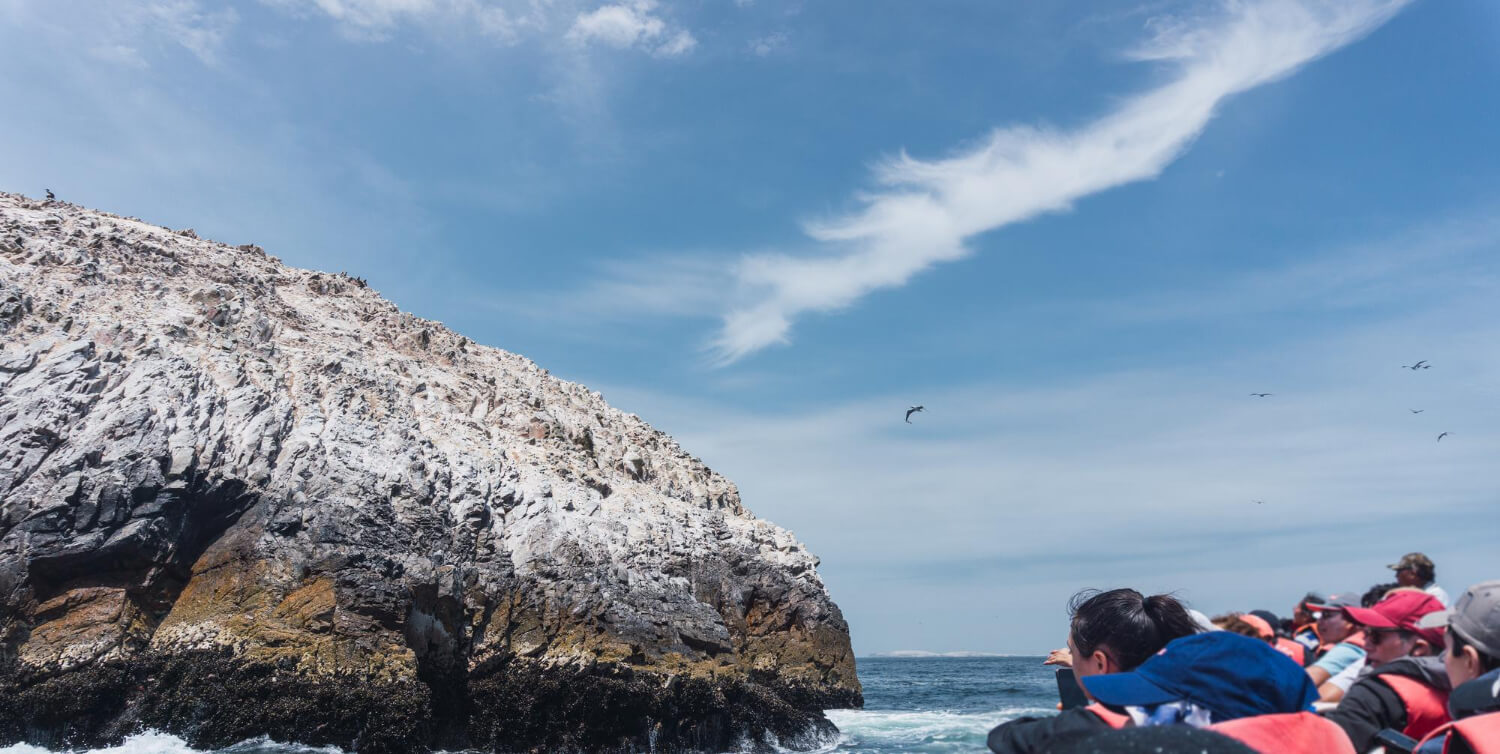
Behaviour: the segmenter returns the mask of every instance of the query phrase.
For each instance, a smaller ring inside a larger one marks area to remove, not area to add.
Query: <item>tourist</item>
[[[1260,639],[1243,636],[1230,631],[1198,634],[1176,640],[1132,672],[1090,676],[1081,680],[1087,690],[1110,714],[1100,716],[1114,727],[1176,725],[1207,728],[1239,740],[1261,751],[1274,744],[1277,751],[1306,752],[1352,752],[1343,733],[1334,725],[1310,712],[1317,691],[1303,669]]]
[[[1321,686],[1331,678],[1354,664],[1363,662],[1365,653],[1363,637],[1357,625],[1349,621],[1342,609],[1359,603],[1351,593],[1331,595],[1320,602],[1307,605],[1308,609],[1318,614],[1317,631],[1322,642],[1316,661],[1305,670],[1315,685]]]
[[[1262,637],[1271,643],[1277,650],[1291,659],[1300,666],[1305,666],[1310,663],[1312,654],[1300,643],[1291,639],[1289,630],[1290,622],[1284,621],[1274,614],[1267,610],[1253,610],[1248,614],[1249,618],[1257,618],[1265,623],[1269,633],[1263,632]]]
[[[1449,710],[1454,722],[1428,736],[1419,750],[1423,753],[1486,751],[1480,748],[1481,743],[1494,747],[1500,740],[1500,579],[1473,585],[1461,596],[1452,609],[1428,614],[1418,624],[1423,628],[1444,630],[1445,649],[1444,664],[1453,691],[1449,701]]]
[[[1160,651],[1172,640],[1197,633],[1199,628],[1184,606],[1169,595],[1144,596],[1134,589],[1116,589],[1102,592],[1089,590],[1076,594],[1070,601],[1070,629],[1067,641],[1070,664],[1081,684],[1086,677],[1132,670]],[[1019,718],[996,727],[988,736],[988,747],[999,754],[1022,754],[1043,751],[1056,736],[1074,732],[1097,730],[1110,727],[1100,716],[1095,705],[1065,710],[1056,716]]]
[[[1317,632],[1316,623],[1319,615],[1309,608],[1309,604],[1320,604],[1327,599],[1317,592],[1310,592],[1294,607],[1289,632],[1291,639],[1304,647],[1308,663],[1314,659],[1322,643]]]
[[[1396,572],[1397,583],[1402,586],[1419,588],[1433,596],[1446,608],[1452,604],[1446,591],[1435,583],[1435,565],[1424,553],[1413,552],[1405,555],[1395,564],[1387,566]]]
[[[1443,641],[1441,629],[1420,626],[1421,617],[1444,609],[1436,598],[1424,592],[1400,590],[1392,593],[1372,608],[1345,607],[1346,619],[1364,629],[1366,657],[1370,669],[1348,689],[1335,709],[1326,717],[1343,728],[1358,751],[1366,751],[1374,745],[1376,736],[1382,729],[1391,728],[1415,739],[1424,736],[1448,721],[1447,700],[1451,686],[1441,658],[1437,656]]]
[[[1274,632],[1265,621],[1252,614],[1230,613],[1212,617],[1211,622],[1220,630],[1231,632],[1257,639],[1270,643],[1274,643]]]

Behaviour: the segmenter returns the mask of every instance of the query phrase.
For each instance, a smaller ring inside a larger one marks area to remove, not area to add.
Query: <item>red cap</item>
[[[1371,608],[1343,607],[1344,611],[1351,621],[1368,627],[1406,630],[1419,635],[1433,644],[1434,637],[1441,644],[1441,631],[1418,628],[1418,622],[1424,615],[1444,609],[1440,601],[1425,592],[1404,590],[1393,592]]]

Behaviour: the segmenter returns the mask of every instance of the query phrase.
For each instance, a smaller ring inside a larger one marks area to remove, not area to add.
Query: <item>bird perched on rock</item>
[[[914,413],[925,411],[924,406],[920,405],[916,405],[909,408],[906,412],[905,419],[906,423],[910,423],[910,416]]]
[[[55,200],[55,194],[49,189],[44,189],[46,196],[47,200]]]
[[[1442,439],[1450,434],[1449,432],[1442,432],[1437,438],[1437,442],[1441,442]]]
[[[1402,365],[1402,367],[1415,371],[1421,369],[1430,369],[1430,365],[1427,364],[1426,360],[1421,360],[1412,365]]]

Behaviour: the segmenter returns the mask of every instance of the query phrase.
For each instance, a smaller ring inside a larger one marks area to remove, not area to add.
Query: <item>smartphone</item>
[[[1418,741],[1395,730],[1387,728],[1380,731],[1376,736],[1375,741],[1383,746],[1385,751],[1389,754],[1411,754],[1417,745]]]
[[[1058,668],[1055,674],[1062,711],[1078,707],[1088,706],[1089,701],[1078,682],[1072,668]]]

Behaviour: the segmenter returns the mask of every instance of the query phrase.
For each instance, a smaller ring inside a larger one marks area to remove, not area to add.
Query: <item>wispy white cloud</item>
[[[673,57],[683,55],[696,47],[697,41],[688,30],[673,27],[658,15],[659,5],[655,0],[629,0],[615,4],[607,4],[588,12],[579,13],[567,34],[567,39],[578,45],[601,44],[618,49],[641,48],[661,57]]]
[[[261,0],[266,4],[293,14],[319,14],[331,19],[346,33],[358,38],[382,41],[404,25],[439,28],[446,32],[461,27],[505,43],[516,43],[526,34],[545,30],[549,25],[552,0]]]
[[[239,20],[233,8],[207,9],[194,0],[156,0],[138,7],[144,24],[156,30],[191,52],[206,64],[217,65],[219,52],[229,31]]]
[[[161,52],[176,49],[188,52],[207,66],[221,65],[225,44],[240,18],[232,8],[215,8],[194,0],[151,0],[133,3],[92,3],[63,0],[47,3],[28,3],[18,1],[0,5],[0,15],[11,29],[29,29],[50,35],[66,33],[71,39],[70,50],[83,50],[88,57],[98,61],[135,68],[147,68]]]
[[[760,57],[766,57],[787,48],[789,36],[785,31],[778,31],[765,36],[752,39],[748,45],[751,52]]]
[[[502,43],[513,44],[528,39],[565,43],[579,50],[595,44],[617,49],[641,49],[657,57],[670,58],[685,55],[699,44],[691,31],[666,19],[658,0],[624,0],[583,10],[584,0],[261,0],[291,15],[327,17],[347,34],[360,39],[385,40],[405,26],[424,28],[447,35],[458,29],[475,32]]]
[[[877,167],[878,189],[860,196],[862,210],[807,225],[807,233],[821,248],[811,255],[759,254],[742,258],[735,271],[739,285],[752,295],[751,303],[729,310],[713,346],[725,363],[788,339],[793,322],[801,315],[845,308],[872,291],[903,285],[914,275],[934,265],[962,258],[971,252],[965,244],[972,236],[1045,213],[1065,210],[1079,198],[1120,185],[1155,177],[1201,133],[1224,98],[1286,76],[1309,62],[1361,38],[1396,14],[1410,0],[1266,0],[1226,3],[1214,17],[1153,21],[1151,40],[1130,51],[1133,59],[1159,61],[1176,68],[1168,83],[1129,99],[1114,111],[1072,132],[1036,126],[998,129],[978,147],[943,160],[925,161],[903,154]]]

